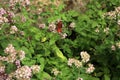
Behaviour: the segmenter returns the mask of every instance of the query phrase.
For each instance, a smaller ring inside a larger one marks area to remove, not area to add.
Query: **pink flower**
[[[39,28],[43,29],[44,27],[45,29],[45,24],[39,24]]]
[[[2,8],[0,8],[0,16],[4,15],[5,13],[6,15],[6,11]]]
[[[30,79],[32,75],[32,71],[31,71],[30,67],[26,66],[21,66],[23,67],[19,68],[15,71],[15,76],[17,79],[17,80],[21,79],[25,79],[26,80]]]
[[[4,51],[4,52],[8,54],[9,53],[15,53],[16,51],[13,46],[12,44],[8,44],[8,45]]]

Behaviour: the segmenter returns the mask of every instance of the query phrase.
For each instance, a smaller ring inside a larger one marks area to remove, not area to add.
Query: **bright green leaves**
[[[57,57],[61,58],[62,61],[66,61],[67,59],[59,49],[55,44],[54,46],[53,44],[52,49]]]
[[[30,66],[34,65],[36,62],[37,61],[30,58],[28,58],[26,57],[23,61],[22,59],[22,64]]]
[[[80,78],[83,78],[83,80],[101,80],[98,78],[96,78],[89,75],[83,74],[82,75],[81,73]]]

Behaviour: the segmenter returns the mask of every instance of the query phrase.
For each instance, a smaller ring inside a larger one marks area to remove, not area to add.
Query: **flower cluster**
[[[117,42],[116,45],[119,49],[120,47],[120,42]]]
[[[11,34],[13,34],[17,32],[18,30],[16,26],[11,26],[10,31]]]
[[[31,80],[32,74],[33,73],[34,74],[39,72],[40,71],[40,67],[37,65],[32,65],[31,67],[27,66],[21,66],[23,67],[20,66],[16,71],[9,75],[11,75],[11,78],[14,77],[18,80]]]
[[[66,33],[59,33],[62,39],[64,39],[68,36],[67,35]]]
[[[71,66],[74,64],[77,68],[82,67],[82,62],[79,61],[79,60],[72,58],[71,57],[68,61],[68,65]]]
[[[82,63],[83,62],[87,63],[90,59],[90,55],[85,51],[82,51],[80,54],[82,59]]]
[[[31,65],[31,69],[33,73],[38,73],[40,69],[41,68],[37,65],[33,65],[32,67]]]
[[[0,56],[0,60],[3,61],[12,62],[12,64],[15,60],[19,59],[22,60],[25,56],[25,52],[21,50],[19,51],[15,50],[15,49],[12,44],[8,44],[8,45],[4,51],[7,55],[8,54],[7,58],[6,56]]]
[[[120,6],[118,7],[116,7],[114,11],[111,11],[104,14],[104,18],[106,16],[111,19],[116,19],[118,15],[119,17],[120,15]]]
[[[115,51],[116,50],[116,46],[114,45],[112,45],[111,48],[111,50]]]
[[[14,25],[10,27],[10,34],[13,34],[18,33],[23,36],[26,35],[23,33],[25,32],[20,30]]]
[[[27,66],[22,66],[22,67],[17,69],[14,74],[17,79],[18,80],[30,80],[30,79],[32,75],[32,73],[30,72],[32,72],[30,68]]]
[[[37,26],[41,29],[44,29],[45,28],[45,24],[39,24],[39,26]]]
[[[69,27],[71,28],[75,28],[75,23],[73,22],[71,23],[70,23]]]
[[[53,71],[50,73],[52,73],[56,76],[61,72],[59,71],[55,68],[51,70]]]
[[[90,56],[86,51],[82,51],[80,54],[80,55],[82,59],[81,61],[78,60],[73,58],[69,58],[68,61],[68,66],[70,66],[70,68],[73,64],[77,67],[75,68],[83,67],[84,68],[85,66],[86,71],[85,72],[89,74],[93,72],[95,69],[93,65],[93,64],[87,62],[90,60]],[[82,78],[78,78],[77,80],[84,80]],[[88,66],[88,67],[87,68],[87,66]]]
[[[97,33],[101,32],[100,31],[99,28],[96,28],[95,31]]]
[[[115,8],[115,10],[119,17],[120,15],[120,6],[119,6]]]
[[[16,68],[20,68],[21,67],[20,60],[16,60],[15,63],[15,65],[18,67]]]
[[[15,14],[11,11],[6,10],[2,8],[0,8],[0,24],[7,23],[7,22],[12,23],[13,22],[12,18],[15,17]]]
[[[88,67],[87,69],[86,67],[86,73],[92,73],[95,69],[92,63],[91,65],[89,62]]]
[[[115,51],[117,48],[120,49],[120,42],[116,42],[115,44],[111,45],[111,50]]]
[[[75,80],[82,80],[84,79],[79,77]]]
[[[48,29],[50,31],[55,33],[56,31],[56,26],[54,22],[53,22],[49,24]]]
[[[20,60],[24,59],[25,55],[25,52],[21,50],[19,51],[15,50],[15,49],[12,44],[8,44],[8,45],[4,51],[8,56],[7,57],[5,56],[0,56],[0,60],[3,61],[11,62],[12,63],[16,65],[17,69],[15,72],[11,72],[10,74],[6,74],[5,71],[5,66],[0,66],[0,79],[5,80],[12,80],[13,77],[17,79],[18,80],[30,80],[32,76],[32,73],[34,73],[34,74],[39,72],[40,71],[40,67],[37,65],[32,65],[31,67],[27,66],[21,66],[20,61]]]
[[[6,10],[5,10],[2,8],[0,8],[0,24],[7,22],[8,22],[8,19],[5,17],[3,16],[6,14]]]
[[[5,71],[5,66],[0,66],[0,73],[4,73]]]
[[[5,10],[2,8],[0,8],[0,16],[4,16],[2,15],[6,14],[6,10]]]
[[[3,66],[0,66],[0,80],[11,80],[9,76],[7,76],[9,75],[5,73],[5,66],[1,65]]]
[[[31,5],[30,4],[30,0],[10,0],[9,3],[9,5],[13,7],[14,6],[18,3],[23,6]]]
[[[117,23],[120,27],[120,20],[118,20]]]
[[[104,31],[107,35],[108,34],[110,29],[108,27],[104,29]]]

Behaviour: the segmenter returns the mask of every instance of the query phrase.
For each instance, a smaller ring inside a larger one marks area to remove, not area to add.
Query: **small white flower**
[[[20,50],[18,54],[19,54],[20,61],[21,60],[25,58],[25,52],[21,50]]]
[[[50,23],[48,27],[49,31],[54,32],[56,32],[56,26],[54,22]]]
[[[55,68],[53,70],[52,68],[52,73],[56,76],[61,72],[59,71]]]
[[[80,78],[80,77],[75,80],[83,80],[83,78]]]
[[[15,53],[16,51],[13,46],[12,44],[8,44],[8,45],[4,51],[4,52],[8,54],[8,53],[12,54],[10,53]]]
[[[20,33],[21,35],[25,35],[24,31],[20,31]]]
[[[96,27],[95,32],[97,32],[98,34],[99,31],[98,27],[97,29]]]
[[[36,65],[32,65],[34,66],[31,66],[31,69],[33,73],[38,73],[40,70],[40,66]]]
[[[45,28],[45,24],[39,24],[39,28],[44,29]]]
[[[120,42],[117,42],[116,45],[119,49],[120,47]]]
[[[116,13],[118,13],[119,15],[120,11],[120,6],[115,8]]]
[[[117,24],[120,26],[120,20],[118,20]]]
[[[6,15],[6,11],[2,8],[0,8],[0,16],[4,15],[5,13]]]
[[[73,22],[71,23],[70,23],[69,27],[71,28],[75,28],[75,23]]]
[[[5,71],[5,66],[0,66],[0,73],[6,72]]]
[[[112,45],[111,47],[111,51],[112,49],[113,51],[117,49],[116,48],[115,45]]]
[[[93,65],[94,64],[90,64],[89,62],[88,67],[86,70],[86,73],[92,73],[95,69]]]
[[[81,62],[78,60],[73,58],[69,58],[68,62],[68,66],[70,66],[70,67],[74,64],[77,68],[82,67],[82,62]]]
[[[104,31],[107,35],[108,34],[110,29],[108,27],[104,29]]]
[[[23,79],[27,80],[31,78],[32,74],[31,69],[27,66],[22,66],[22,67],[17,69],[14,74],[17,79],[17,80],[22,79]]]
[[[68,66],[72,66],[73,62],[74,64],[74,59],[70,58],[68,60]]]
[[[85,63],[89,61],[90,60],[90,56],[86,51],[82,51],[80,54],[83,62],[85,62]]]
[[[61,38],[64,39],[68,36],[67,35],[66,33],[60,33]]]
[[[18,31],[17,27],[15,26],[11,26],[10,31],[11,34],[13,34]]]

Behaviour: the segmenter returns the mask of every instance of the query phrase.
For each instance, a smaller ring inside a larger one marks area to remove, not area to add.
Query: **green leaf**
[[[67,59],[60,50],[55,44],[54,46],[53,44],[52,49],[55,53],[56,56],[60,58],[61,58],[62,61],[66,61]]]
[[[101,80],[99,78],[93,77],[87,74],[81,74],[80,77],[84,79],[82,80]]]
[[[6,73],[10,74],[10,73],[15,71],[16,69],[16,68],[15,64],[11,63],[7,63],[6,67],[5,71],[6,69]]]
[[[37,62],[41,63],[40,64],[41,71],[43,71],[43,70],[45,66],[45,59],[41,57],[37,56]]]
[[[104,80],[111,80],[109,75],[104,74],[106,75],[104,75]]]
[[[22,61],[22,64],[30,66],[33,65],[35,65],[36,62],[37,61],[32,59],[31,61],[31,59],[26,57],[26,59],[25,57]]]

